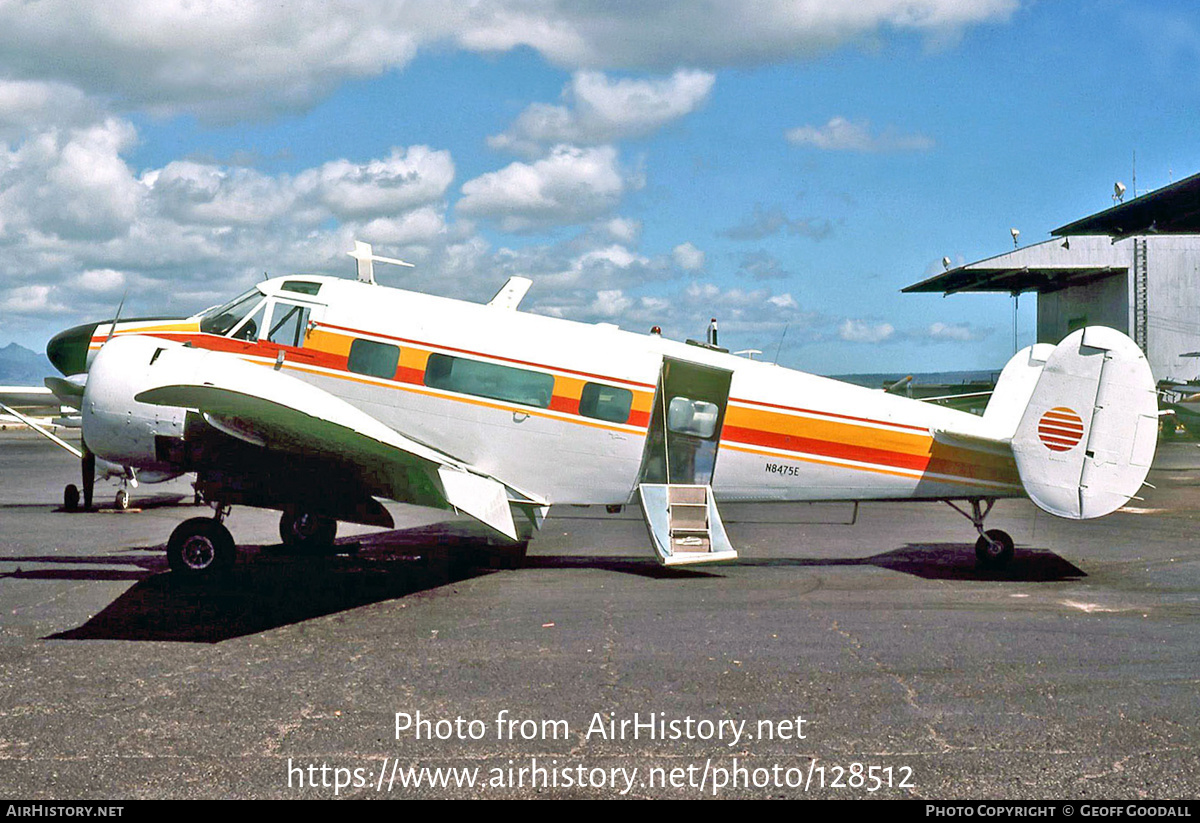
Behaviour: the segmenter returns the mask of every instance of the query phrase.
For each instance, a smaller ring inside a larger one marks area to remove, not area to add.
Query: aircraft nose
[[[89,323],[77,326],[58,333],[48,342],[46,354],[51,363],[65,376],[87,372],[87,358],[90,341],[99,323]]]

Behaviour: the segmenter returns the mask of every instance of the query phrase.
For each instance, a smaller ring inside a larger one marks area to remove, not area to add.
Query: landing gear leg
[[[236,548],[231,534],[222,521],[229,511],[228,507],[214,506],[215,516],[211,518],[199,517],[186,520],[172,532],[167,548],[168,563],[172,571],[188,578],[198,579],[232,568],[236,555]]]
[[[88,511],[92,511],[96,464],[95,454],[88,449],[85,442],[83,445],[83,457],[81,463],[83,494],[83,508]]]
[[[944,501],[961,514],[971,520],[980,536],[975,545],[977,564],[982,568],[1000,568],[1005,566],[1012,560],[1014,553],[1014,541],[1008,533],[998,529],[984,530],[984,522],[994,505],[995,499],[970,499],[971,513],[967,513],[952,501]]]

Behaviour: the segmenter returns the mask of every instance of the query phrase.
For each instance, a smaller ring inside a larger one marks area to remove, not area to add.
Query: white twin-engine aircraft
[[[519,558],[552,504],[640,505],[656,555],[666,565],[735,559],[718,512],[722,503],[854,500],[946,501],[972,521],[979,535],[975,550],[981,565],[1003,564],[1014,554],[1011,536],[983,525],[995,499],[1025,495],[1053,515],[1080,520],[1109,514],[1139,491],[1155,453],[1158,418],[1154,382],[1143,354],[1127,336],[1102,326],[1077,330],[1056,346],[1034,345],[1011,358],[982,417],[731,355],[716,346],[715,331],[704,344],[518,312],[531,281],[513,277],[486,306],[376,285],[372,261],[370,246],[357,244],[358,281],[302,274],[266,280],[226,304],[186,319],[92,323],[59,334],[47,352],[65,376],[86,371],[81,408],[85,452],[116,464],[168,476],[191,471],[216,516],[186,520],[172,532],[167,551],[172,570],[197,575],[231,566],[237,551],[224,520],[233,504],[279,509],[284,543],[316,547],[332,545],[338,520],[392,527],[391,501],[455,510],[486,524],[498,544]]]

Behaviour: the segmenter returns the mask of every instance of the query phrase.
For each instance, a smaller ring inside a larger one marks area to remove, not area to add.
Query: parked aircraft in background
[[[128,488],[138,488],[141,482],[156,483],[178,476],[178,472],[168,474],[158,471],[137,472],[133,467],[116,464],[96,457],[59,436],[57,430],[61,428],[76,429],[83,423],[78,409],[82,402],[83,386],[81,379],[46,378],[47,387],[0,386],[0,420],[9,419],[38,433],[81,461],[82,485],[82,501],[80,487],[70,483],[64,490],[63,503],[65,510],[74,511],[82,504],[85,509],[91,509],[95,479],[116,480],[120,484],[113,503],[120,509],[128,509],[131,504]]]
[[[172,569],[194,575],[230,566],[236,547],[224,521],[235,504],[278,509],[285,543],[331,545],[339,520],[390,527],[389,501],[455,509],[487,525],[497,542],[519,556],[553,504],[640,505],[658,558],[668,565],[736,558],[720,519],[721,503],[850,500],[944,500],[970,519],[978,533],[975,550],[980,564],[1004,564],[1014,555],[1012,537],[983,523],[996,499],[1026,495],[1051,514],[1074,519],[1100,517],[1123,505],[1140,489],[1154,455],[1158,418],[1154,383],[1142,352],[1126,335],[1100,326],[1076,331],[1056,346],[1028,347],[1010,360],[982,417],[729,354],[717,345],[715,323],[706,342],[680,341],[518,311],[531,281],[513,277],[486,306],[377,285],[370,246],[357,243],[358,280],[300,274],[266,280],[221,306],[188,318],[89,324],[62,332],[47,347],[53,364],[83,388],[82,436],[91,454],[138,471],[192,472],[215,517],[188,519],[173,531],[167,549]]]

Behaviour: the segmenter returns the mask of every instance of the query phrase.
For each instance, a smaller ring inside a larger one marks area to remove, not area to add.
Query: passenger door
[[[664,356],[659,378],[638,483],[711,485],[729,394],[732,375],[731,371]]]

